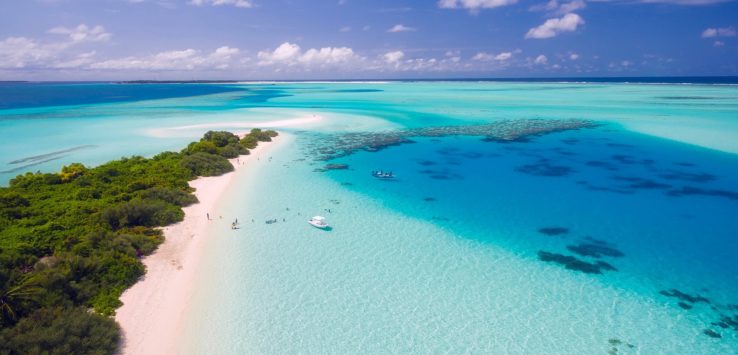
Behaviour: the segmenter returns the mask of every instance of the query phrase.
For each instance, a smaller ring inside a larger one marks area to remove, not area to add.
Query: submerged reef
[[[604,256],[615,257],[623,257],[624,255],[621,251],[615,248],[611,244],[604,242],[594,242],[590,243],[580,243],[576,245],[568,245],[566,248],[570,251],[581,256],[585,256],[595,258],[600,258]]]
[[[627,348],[631,349],[635,348],[635,345],[625,342],[617,338],[612,338],[608,339],[608,341],[609,346],[610,344],[610,350],[609,348],[608,354],[618,354],[619,347],[624,346],[622,345],[627,346]]]
[[[659,294],[669,297],[676,298],[682,301],[694,304],[695,303],[699,303],[701,302],[709,304],[711,303],[709,299],[700,295],[692,295],[688,294],[676,289],[669,290],[663,290],[659,291]]]
[[[702,331],[704,332],[703,333],[708,336],[714,338],[722,338],[722,336],[718,333],[710,329],[706,329]]]
[[[549,236],[556,236],[566,234],[569,232],[569,229],[564,227],[543,227],[538,230],[539,233]]]
[[[487,124],[473,125],[447,126],[424,127],[381,132],[360,132],[330,135],[322,135],[309,149],[312,156],[317,160],[329,160],[349,155],[359,150],[374,152],[389,147],[403,144],[414,143],[410,138],[419,137],[474,136],[484,137],[483,141],[496,142],[514,142],[524,140],[533,136],[562,131],[595,127],[599,125],[593,121],[576,119],[558,120],[527,119],[499,121]]]
[[[670,196],[677,197],[696,195],[727,198],[731,200],[738,200],[738,192],[724,190],[714,189],[704,189],[696,187],[685,186],[680,189],[671,190],[666,193]]]
[[[314,169],[315,172],[323,172],[331,170],[345,170],[349,169],[349,165],[345,164],[328,164],[323,167]]]
[[[672,170],[667,172],[659,175],[662,178],[668,180],[678,180],[692,182],[702,183],[714,181],[718,178],[712,174],[706,173],[694,173]]]
[[[561,265],[568,269],[590,274],[602,274],[602,271],[618,271],[615,267],[608,263],[603,261],[599,261],[592,263],[577,258],[573,256],[549,252],[542,250],[538,252],[538,257],[541,261],[553,263]]]
[[[549,163],[547,159],[540,159],[537,163],[533,164],[524,165],[520,166],[515,169],[518,172],[536,176],[553,177],[559,177],[568,175],[574,171],[571,167],[559,165],[554,165]]]

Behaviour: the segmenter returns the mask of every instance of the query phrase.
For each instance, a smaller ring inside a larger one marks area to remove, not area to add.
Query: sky
[[[447,78],[738,75],[738,0],[727,0],[387,0],[0,0],[0,80],[219,80],[384,79]]]

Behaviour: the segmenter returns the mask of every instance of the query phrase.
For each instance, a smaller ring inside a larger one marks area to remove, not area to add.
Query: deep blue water
[[[122,84],[98,83],[0,83],[0,109],[11,109],[37,107],[77,105],[124,102],[195,96],[221,93],[239,90],[239,89],[225,85],[155,84]]]
[[[477,137],[450,137],[438,139],[416,139],[416,143],[393,147],[377,152],[361,152],[334,161],[349,164],[350,169],[325,172],[348,188],[386,202],[387,207],[444,226],[459,236],[507,248],[526,258],[539,261],[541,251],[574,257],[588,263],[606,262],[617,270],[602,269],[602,274],[581,274],[587,277],[642,294],[679,309],[678,300],[659,293],[673,289],[692,295],[704,294],[715,306],[683,311],[701,314],[707,328],[725,312],[736,312],[727,305],[738,304],[738,207],[738,157],[732,155],[621,130],[615,124],[598,128],[552,134],[519,143],[484,142]],[[382,180],[372,177],[370,172],[378,169],[394,172],[395,180]],[[728,337],[737,337],[733,330],[721,330]]]

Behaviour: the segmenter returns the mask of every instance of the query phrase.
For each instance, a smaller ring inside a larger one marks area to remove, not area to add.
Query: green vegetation
[[[180,221],[185,217],[181,208],[197,202],[187,182],[200,176],[213,176],[232,171],[233,167],[226,159],[249,153],[259,142],[268,141],[278,133],[254,129],[242,139],[228,132],[207,132],[200,141],[191,143],[179,153],[165,152],[151,158],[135,157],[123,158],[92,168],[77,163],[66,166],[58,173],[28,173],[12,179],[9,187],[0,188],[0,354],[48,353],[109,354],[115,351],[119,337],[119,327],[110,317],[120,305],[119,295],[146,272],[140,258],[154,251],[163,239],[159,227]]]

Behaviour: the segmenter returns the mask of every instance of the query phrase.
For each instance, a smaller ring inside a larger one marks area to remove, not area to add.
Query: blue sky
[[[512,0],[443,0],[413,1],[389,0],[0,0],[0,80],[216,79],[313,79],[503,77],[711,75],[738,75],[738,2],[731,0],[552,0],[534,1]]]

